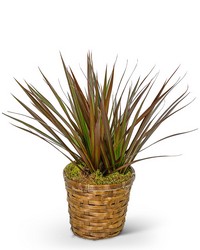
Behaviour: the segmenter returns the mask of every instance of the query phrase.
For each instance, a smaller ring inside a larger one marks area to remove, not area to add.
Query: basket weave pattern
[[[65,175],[64,176],[67,193],[68,207],[70,218],[70,222],[73,233],[81,237],[89,239],[100,239],[113,237],[119,234],[122,230],[124,225],[127,208],[131,188],[135,175],[133,171],[133,175],[131,179],[125,182],[120,184],[104,185],[89,185],[83,184],[67,179]]]

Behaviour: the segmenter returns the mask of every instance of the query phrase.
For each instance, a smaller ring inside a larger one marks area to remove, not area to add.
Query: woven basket
[[[88,185],[80,183],[67,179],[64,173],[65,184],[67,192],[68,208],[70,219],[71,228],[74,234],[84,238],[97,240],[98,239],[108,238],[113,237],[119,234],[122,230],[125,222],[125,218],[128,204],[131,187],[135,177],[135,172],[133,168],[133,173],[132,178],[127,181],[120,184],[104,185]]]

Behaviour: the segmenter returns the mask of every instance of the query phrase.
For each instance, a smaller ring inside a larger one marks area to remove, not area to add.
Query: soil
[[[130,179],[132,175],[132,169],[130,168],[127,170],[125,174],[117,172],[112,173],[105,176],[98,170],[96,172],[89,174],[85,174],[82,170],[81,172],[82,166],[78,166],[73,163],[70,163],[65,167],[64,172],[67,178],[71,180],[86,184],[97,185],[114,184],[118,184],[126,181]]]

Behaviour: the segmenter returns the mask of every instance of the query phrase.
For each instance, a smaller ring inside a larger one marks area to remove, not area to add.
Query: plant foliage
[[[94,70],[92,56],[89,52],[87,58],[87,87],[85,95],[71,68],[67,68],[61,54],[62,63],[69,88],[69,92],[64,94],[67,100],[64,101],[42,71],[40,70],[46,84],[53,94],[60,109],[56,108],[48,98],[37,89],[28,83],[24,87],[18,80],[15,80],[28,97],[32,104],[32,108],[14,96],[14,97],[23,107],[29,114],[22,116],[34,119],[40,126],[35,126],[28,122],[24,119],[20,119],[15,116],[9,114],[5,114],[23,126],[13,125],[42,139],[56,148],[70,160],[75,162],[84,171],[90,173],[97,171],[97,170],[104,174],[108,174],[117,171],[125,173],[128,167],[138,161],[162,156],[152,156],[140,159],[136,159],[139,152],[144,149],[144,146],[149,139],[160,126],[164,122],[170,117],[186,107],[190,103],[182,104],[189,93],[188,88],[176,98],[172,97],[170,102],[165,109],[163,107],[165,100],[175,89],[181,79],[171,84],[173,77],[177,71],[178,67],[173,73],[161,86],[150,100],[149,100],[152,89],[156,81],[157,75],[151,77],[153,69],[143,78],[139,77],[135,84],[128,87],[129,79],[123,87],[122,84],[126,70],[126,67],[117,88],[114,82],[115,70],[115,63],[109,75],[106,67],[103,84],[100,85],[97,75]],[[149,146],[171,137],[189,132],[178,133],[167,136],[155,142]],[[69,141],[72,147],[67,144],[65,138]],[[118,91],[122,87],[122,92]],[[122,101],[124,105],[122,109]]]

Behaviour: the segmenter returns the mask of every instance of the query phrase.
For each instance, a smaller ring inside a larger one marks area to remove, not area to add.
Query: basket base
[[[108,235],[101,233],[102,234],[95,233],[89,234],[91,235],[85,235],[87,234],[84,235],[77,233],[77,230],[72,228],[71,226],[71,230],[75,236],[76,236],[83,239],[96,240],[101,240],[115,237],[119,235],[123,230],[124,226],[122,226],[121,230],[116,232],[112,234],[106,234]]]

